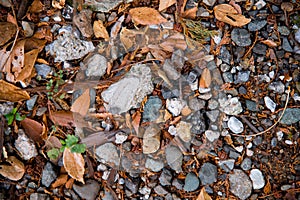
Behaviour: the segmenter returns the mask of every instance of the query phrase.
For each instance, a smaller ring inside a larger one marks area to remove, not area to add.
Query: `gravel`
[[[287,108],[284,113],[282,119],[280,121],[281,125],[282,124],[290,125],[299,121],[300,121],[300,109],[298,108]],[[282,112],[280,112],[279,115],[280,116]]]
[[[53,165],[49,162],[47,162],[42,172],[41,182],[44,186],[48,187],[52,184],[51,183],[55,181],[57,177],[57,173],[54,170]]]
[[[239,46],[246,47],[244,46],[249,46],[251,45],[250,32],[249,34],[248,30],[239,28],[234,28],[231,33],[231,37],[232,41],[236,43]]]
[[[163,162],[159,160],[155,160],[151,158],[148,157],[146,160],[145,167],[149,169],[154,172],[158,172],[164,167],[164,163]]]
[[[98,158],[100,161],[104,161],[106,163],[111,163],[115,165],[116,167],[120,165],[120,158],[118,153],[117,148],[113,143],[106,143],[96,148],[95,153]]]
[[[253,169],[250,171],[250,175],[249,176],[252,182],[253,189],[260,189],[264,187],[265,183],[264,177],[262,173],[259,169]]]
[[[228,127],[233,133],[238,134],[243,132],[244,128],[243,123],[235,117],[233,116],[229,118],[228,123]]]
[[[183,189],[187,192],[191,192],[197,190],[197,187],[198,189],[200,183],[199,178],[194,174],[196,173],[191,172],[189,173],[188,173],[185,179],[184,189],[183,187]]]
[[[204,163],[201,167],[200,171],[199,172],[199,176],[202,185],[208,185],[213,183],[217,181],[217,176],[218,172],[217,171],[217,167],[214,165],[210,163]]]
[[[165,151],[166,157],[167,162],[170,167],[178,173],[182,171],[182,168],[181,168],[183,156],[181,152],[178,147],[172,146],[168,146]]]
[[[80,184],[80,185],[75,183],[73,186],[74,191],[83,199],[90,200],[95,200],[98,195],[100,189],[100,185],[97,181],[89,179],[89,180],[86,181],[85,184]]]
[[[250,158],[245,158],[242,162],[240,166],[241,166],[242,169],[246,171],[251,169],[252,162]]]
[[[252,184],[249,178],[243,171],[238,169],[234,169],[232,174],[229,174],[229,178],[230,190],[234,195],[242,200],[244,200],[248,198],[251,194],[252,188]]]

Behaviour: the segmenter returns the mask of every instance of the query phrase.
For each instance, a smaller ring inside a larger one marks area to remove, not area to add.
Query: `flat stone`
[[[46,78],[51,71],[51,67],[49,65],[43,64],[35,64],[34,66],[36,70],[37,74],[38,75],[42,77],[42,78]]]
[[[189,100],[189,105],[190,109],[195,110],[193,111],[198,111],[204,108],[205,107],[205,103],[207,103],[203,100],[200,100],[196,98],[193,98]]]
[[[141,103],[145,96],[149,94],[153,91],[153,85],[151,81],[151,72],[150,68],[143,64],[138,64],[133,66],[130,70],[125,76],[124,78],[113,84],[106,90],[101,94],[104,101],[109,103],[104,105],[108,111],[114,114],[120,114],[128,111],[129,109],[138,107],[138,104]]]
[[[158,97],[150,96],[144,106],[143,119],[144,122],[148,122],[149,121],[151,122],[156,120],[159,116],[159,111],[162,105],[162,102],[160,98]]]
[[[205,134],[206,138],[211,142],[215,141],[216,140],[220,137],[220,132],[217,131],[207,130],[206,129]]]
[[[95,200],[98,195],[98,193],[100,189],[100,185],[97,181],[89,179],[89,180],[86,181],[85,184],[80,184],[80,185],[75,183],[73,186],[74,191],[83,199],[90,200]]]
[[[159,160],[155,160],[151,158],[148,157],[146,160],[145,165],[146,168],[149,169],[154,172],[158,172],[164,167],[164,163],[163,162]]]
[[[182,162],[183,156],[181,151],[177,147],[173,146],[168,146],[165,151],[166,157],[167,162],[170,167],[178,173],[182,171]]]
[[[250,171],[250,175],[249,175],[252,182],[253,188],[254,189],[260,189],[264,187],[265,186],[265,182],[264,177],[262,173],[259,169],[253,169]]]
[[[49,195],[47,194],[36,193],[32,193],[31,195],[30,193],[30,200],[50,200],[51,199]]]
[[[284,36],[288,36],[290,34],[290,30],[285,26],[278,26],[278,30],[280,34]]]
[[[191,130],[192,124],[182,121],[180,121],[176,126],[176,132],[180,139],[185,142],[190,142],[192,138],[191,134]]]
[[[218,163],[219,166],[226,172],[230,172],[234,167],[235,160],[233,159],[228,159],[226,160],[220,160]]]
[[[159,195],[165,195],[169,193],[160,185],[159,185],[154,188],[154,192]]]
[[[254,32],[252,31],[257,31],[261,29],[267,24],[267,20],[253,20],[255,21],[251,21],[248,25],[248,30]]]
[[[198,112],[195,112],[187,117],[187,119],[192,125],[191,132],[194,134],[200,134],[202,133],[206,130],[206,126],[204,117],[202,112],[200,111],[196,111]]]
[[[264,100],[265,104],[268,109],[272,112],[274,112],[276,108],[276,104],[270,97],[266,96],[265,95]]]
[[[198,189],[200,183],[199,178],[194,174],[196,173],[191,172],[189,173],[188,173],[185,179],[184,189],[183,187],[183,189],[187,192],[191,192],[197,190],[197,187]]]
[[[290,125],[299,121],[300,121],[300,109],[298,108],[287,108],[284,113],[282,119],[280,121],[281,125],[282,124]],[[280,116],[282,112],[283,111],[281,111],[278,116]]]
[[[91,8],[95,11],[102,12],[108,12],[117,6],[121,3],[124,2],[123,0],[104,0],[100,1],[96,0],[85,0],[84,3],[85,1],[84,5]],[[128,2],[128,1],[124,1],[126,2]]]
[[[117,147],[112,143],[106,143],[96,148],[95,153],[98,158],[98,159],[102,160],[106,163],[110,164],[111,163],[115,165],[117,168],[120,164],[120,159],[119,154],[117,150]]]
[[[266,55],[267,47],[266,45],[259,43],[258,43],[254,46],[253,51],[255,53],[261,55]]]
[[[233,74],[230,72],[224,72],[222,75],[223,78],[226,83],[231,83],[235,80],[233,78]]]
[[[298,29],[295,33],[295,39],[299,44],[300,42],[300,29]]]
[[[126,188],[127,188],[134,194],[138,192],[139,186],[139,180],[137,179],[132,180],[128,178],[125,179],[125,184]]]
[[[231,39],[239,46],[245,47],[246,46],[250,46],[251,44],[250,33],[245,29],[238,28],[234,28],[231,33]]]
[[[252,184],[249,178],[243,171],[238,169],[234,169],[232,174],[229,174],[230,191],[237,197],[243,200],[247,199],[251,194],[252,188]]]
[[[203,0],[203,3],[207,5],[208,6],[213,6],[215,4],[216,0]]]
[[[88,38],[92,37],[93,33],[92,20],[92,11],[88,9],[83,9],[73,17],[73,21],[76,26],[80,31],[82,35],[83,36]]]
[[[210,110],[212,111],[207,111],[206,114],[208,118],[209,118],[211,122],[216,122],[217,118],[218,120],[219,112],[221,111],[217,110]]]
[[[256,112],[260,109],[258,109],[258,104],[255,102],[250,100],[246,100],[246,105],[247,109],[251,111]]]
[[[127,140],[128,136],[126,133],[122,132],[118,132],[117,134],[116,132],[115,139],[115,143],[118,144],[122,144]]]
[[[163,69],[168,77],[168,78],[172,80],[176,80],[179,79],[179,78],[181,75],[175,68],[174,66],[169,59],[166,59],[163,65]]]
[[[235,117],[233,116],[231,116],[228,121],[228,127],[233,133],[238,134],[243,132],[244,128],[243,123]]]
[[[248,81],[249,79],[250,71],[241,71],[239,72],[238,72],[236,81],[234,82],[237,83],[243,83]]]
[[[220,54],[218,55],[218,59],[219,58],[224,62],[228,64],[230,64],[232,56],[230,52],[227,50],[226,46],[222,46],[220,50]]]
[[[252,162],[250,158],[246,157],[248,158],[246,158],[242,161],[241,165],[240,165],[242,169],[246,171],[251,169]]]
[[[267,88],[275,92],[280,94],[284,93],[285,88],[284,84],[280,81],[276,81],[278,82],[274,82],[270,83],[269,87]]]
[[[216,166],[210,163],[204,163],[201,167],[200,171],[199,172],[199,176],[202,185],[208,185],[213,183],[217,181],[217,174],[218,176],[217,168]]]
[[[176,178],[172,181],[172,186],[176,187],[178,190],[182,190],[184,185],[182,181]]]
[[[42,172],[41,182],[44,186],[49,187],[53,181],[55,181],[57,177],[57,173],[54,170],[53,165],[49,162],[47,162]]]
[[[87,68],[85,72],[86,76],[89,77],[99,77],[103,76],[106,72],[107,66],[107,59],[103,56],[101,55],[96,53],[91,56],[87,57],[80,65],[82,67],[86,66]]]
[[[232,97],[234,98],[224,99],[219,99],[220,108],[225,114],[230,115],[236,115],[240,114],[243,110],[242,106],[237,97]]]
[[[26,105],[29,111],[30,109],[30,112],[33,108],[35,104],[38,97],[38,95],[33,95],[30,99],[26,101]]]
[[[289,52],[293,52],[293,49],[290,44],[287,38],[285,36],[282,40],[282,47],[285,51]]]
[[[171,112],[173,116],[177,116],[179,115],[186,104],[185,102],[177,98],[173,98],[171,99],[167,99],[166,104],[166,108]]]
[[[167,186],[171,185],[172,176],[172,172],[166,169],[163,169],[163,170],[159,178],[159,183],[163,186]]]
[[[38,155],[38,153],[34,143],[25,133],[22,129],[19,129],[18,133],[18,137],[16,141],[15,142],[15,146],[18,151],[21,155],[21,157],[25,160],[29,160],[34,157]]]

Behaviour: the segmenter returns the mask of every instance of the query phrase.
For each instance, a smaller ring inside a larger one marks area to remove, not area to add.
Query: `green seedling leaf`
[[[25,119],[26,117],[27,116],[22,116],[18,113],[16,113],[15,118],[17,121],[21,121]]]
[[[47,155],[49,158],[54,160],[58,158],[60,152],[59,149],[55,148],[53,148],[47,152]]]
[[[66,147],[67,146],[63,146],[60,148],[60,152],[64,152],[64,151]]]
[[[13,123],[14,119],[14,114],[13,113],[9,113],[5,115],[6,120],[8,121],[8,125],[11,125]]]
[[[78,138],[76,136],[72,135],[67,135],[67,138],[65,139],[66,145],[66,147],[70,148],[71,146],[78,143]]]
[[[84,144],[76,144],[71,147],[71,152],[74,153],[84,153],[86,149],[86,145]]]

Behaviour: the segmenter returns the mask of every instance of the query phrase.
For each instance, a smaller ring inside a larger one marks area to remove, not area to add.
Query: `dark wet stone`
[[[239,46],[243,46],[243,47],[251,45],[250,33],[245,29],[238,28],[234,28],[231,33],[231,39]]]
[[[199,172],[199,176],[202,185],[208,185],[213,183],[217,181],[217,167],[214,165],[210,163],[204,163],[201,167],[200,171]]]
[[[282,119],[280,121],[281,124],[284,124],[289,125],[297,122],[300,121],[300,109],[298,108],[287,108],[284,113]],[[282,111],[279,113],[279,117],[281,115]]]
[[[48,161],[44,168],[42,172],[42,176],[41,180],[42,184],[46,186],[47,187],[49,187],[53,181],[57,178],[57,175],[54,169],[52,164],[49,162]]]
[[[290,44],[287,38],[285,36],[282,41],[282,47],[285,51],[289,52],[293,52],[293,49]]]
[[[163,169],[163,170],[159,178],[159,181],[162,186],[166,186],[171,185],[172,175],[171,171],[167,170],[168,169]]]
[[[267,46],[263,44],[259,43],[258,43],[254,46],[253,51],[253,52],[257,54],[264,55],[266,54]]]
[[[187,192],[189,192],[197,190],[198,186],[199,188],[199,182],[200,184],[199,178],[194,174],[196,173],[191,172],[186,176],[185,181],[184,190]]]
[[[261,29],[267,24],[267,20],[254,20],[256,21],[251,21],[248,25],[248,30],[251,31],[257,31]]]
[[[230,64],[231,60],[231,53],[227,50],[225,46],[222,46],[220,50],[220,53],[218,57],[219,58],[224,62],[228,64]]]
[[[250,100],[246,100],[246,106],[248,110],[255,112],[259,110],[258,107],[258,103],[255,102]]]
[[[251,194],[252,188],[252,184],[249,178],[243,171],[238,169],[234,169],[234,173],[229,175],[230,191],[236,196],[242,200],[244,200],[248,198]]]
[[[132,180],[128,178],[125,179],[125,184],[126,188],[130,190],[130,192],[134,193],[133,194],[137,193],[137,192],[139,188],[139,179]]]
[[[299,44],[300,42],[300,29],[298,29],[295,33],[295,39]]]
[[[97,181],[89,179],[89,180],[86,181],[85,184],[74,184],[73,187],[74,191],[83,199],[89,200],[93,200],[96,199],[97,196],[100,189],[100,185]]]
[[[246,157],[248,158],[246,158],[242,161],[241,165],[240,165],[242,169],[246,171],[251,169],[252,162],[250,158]]]
[[[144,122],[149,121],[154,121],[158,118],[160,113],[159,114],[159,109],[160,109],[162,105],[162,101],[159,98],[159,97],[150,96],[144,106],[143,119]]]

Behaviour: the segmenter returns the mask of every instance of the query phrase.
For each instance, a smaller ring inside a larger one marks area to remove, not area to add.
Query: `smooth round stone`
[[[194,191],[197,190],[198,186],[199,187],[200,182],[198,177],[192,172],[191,172],[186,176],[185,180],[185,184],[183,189],[188,192]]]
[[[259,169],[253,169],[250,171],[250,175],[249,175],[251,180],[252,180],[253,189],[260,189],[264,187],[265,183],[264,177],[262,173]]]
[[[243,171],[238,169],[234,169],[233,173],[229,175],[230,191],[236,196],[240,199],[244,200],[248,198],[251,194],[252,190],[252,184],[249,178]]]
[[[242,169],[246,171],[250,169],[251,169],[252,162],[250,158],[245,158],[242,162],[240,166],[241,166]]]
[[[241,121],[239,121],[236,117],[232,116],[232,118],[231,116],[228,122],[228,127],[233,133],[238,134],[243,132],[244,128],[244,127]]]
[[[242,47],[249,46],[251,45],[250,33],[246,29],[234,28],[232,31],[231,35],[231,39],[239,46],[244,46]]]
[[[256,21],[251,21],[248,25],[248,30],[251,31],[256,31],[261,29],[267,24],[267,20],[254,20]]]

